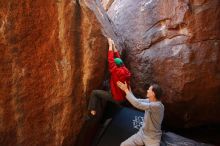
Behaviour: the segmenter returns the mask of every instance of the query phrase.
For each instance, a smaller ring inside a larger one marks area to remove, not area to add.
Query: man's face
[[[155,95],[152,89],[153,87],[151,85],[147,91],[147,97],[150,99],[152,99]]]

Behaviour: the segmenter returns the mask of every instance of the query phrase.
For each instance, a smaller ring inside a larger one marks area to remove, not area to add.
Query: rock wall
[[[0,0],[0,98],[0,145],[23,145],[21,146],[46,145],[56,146],[65,145],[73,145],[77,138],[83,123],[83,116],[86,110],[88,96],[92,89],[99,88],[104,77],[106,63],[107,49],[107,41],[102,34],[99,24],[95,16],[86,5],[84,1],[72,0],[61,1],[41,0],[34,1],[30,0],[23,0],[22,2],[18,0],[8,1]]]
[[[101,0],[101,3],[105,11],[106,10],[107,11],[110,7],[114,1],[115,0]]]
[[[185,0],[180,1],[146,0],[135,1],[131,0],[110,0],[106,3],[102,0],[70,0],[60,1],[40,0],[36,1],[26,0],[20,1],[16,0],[10,1],[0,0],[0,99],[0,144],[5,146],[10,145],[49,145],[53,146],[64,145],[73,145],[77,139],[83,124],[83,116],[86,111],[88,97],[91,90],[100,87],[106,70],[107,41],[103,35],[113,37],[119,50],[124,49],[125,55],[125,62],[132,72],[132,88],[135,94],[142,96],[146,93],[142,85],[158,82],[165,91],[164,101],[166,108],[165,122],[174,127],[190,127],[205,124],[220,123],[219,112],[220,96],[220,49],[219,45],[220,35],[220,2],[216,0],[209,1]],[[108,10],[109,18],[100,6],[101,2],[106,5],[105,9]]]
[[[166,1],[162,0],[141,0],[137,1],[131,0],[115,0],[110,7],[107,12],[114,24],[119,34],[121,35],[125,45],[126,57],[126,62],[133,75],[132,80],[132,88],[135,93],[140,96],[144,96],[146,91],[144,84],[150,85],[150,83],[156,82],[160,84],[165,91],[165,95],[163,99],[166,108],[165,123],[174,127],[191,127],[205,124],[220,123],[220,118],[218,115],[220,111],[219,105],[220,103],[220,18],[220,0],[214,0],[210,1],[206,0],[190,0],[174,1],[170,0]]]

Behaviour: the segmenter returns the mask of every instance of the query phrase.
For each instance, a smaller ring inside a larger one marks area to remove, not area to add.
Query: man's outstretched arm
[[[118,87],[126,93],[126,97],[129,102],[135,107],[141,110],[149,110],[151,104],[148,102],[144,102],[140,100],[139,100],[135,97],[131,91],[131,90],[128,89],[126,81],[125,83],[123,83],[119,81],[118,80],[117,85]]]

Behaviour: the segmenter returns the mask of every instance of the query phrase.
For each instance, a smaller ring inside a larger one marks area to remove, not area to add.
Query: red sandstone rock
[[[20,145],[24,146],[43,145],[57,146],[64,145],[73,145],[81,129],[83,122],[83,114],[85,113],[88,96],[92,89],[100,87],[102,81],[104,76],[107,52],[107,42],[100,29],[100,25],[95,16],[88,8],[83,1],[79,2],[75,0],[56,1],[46,0],[40,0],[34,1],[28,0],[18,1],[20,0],[6,1],[1,0],[0,3],[0,95],[0,145]]]
[[[220,50],[220,0],[215,0],[209,1],[205,0],[201,1],[195,0],[171,1],[156,0],[115,0],[112,4],[108,11],[110,17],[119,33],[125,41],[127,55],[126,62],[133,75],[132,80],[132,88],[137,95],[144,96],[146,91],[143,87],[144,84],[149,84],[153,82],[157,82],[161,85],[165,92],[164,101],[166,108],[165,123],[178,127],[189,127],[206,124],[215,123],[220,123],[220,117],[218,116],[220,112]]]
[[[114,39],[119,49],[124,48],[127,56],[126,63],[133,73],[132,85],[135,93],[139,95],[144,95],[143,84],[155,81],[162,85],[166,95],[163,100],[166,105],[166,113],[165,122],[173,126],[193,126],[210,123],[220,123],[220,118],[218,117],[220,100],[220,52],[219,41],[220,35],[219,20],[219,0],[207,1],[190,1],[186,0],[182,1],[144,0],[140,1],[126,0],[117,0],[109,5],[108,13],[112,20],[111,22],[105,14],[98,1],[85,0],[80,3],[76,0],[58,1],[41,0],[35,1],[26,0],[22,1],[16,0],[12,1],[0,1],[0,98],[0,145],[69,145],[74,144],[83,124],[83,115],[86,109],[87,98],[91,90],[100,87],[104,76],[107,51],[106,40],[100,31]]]

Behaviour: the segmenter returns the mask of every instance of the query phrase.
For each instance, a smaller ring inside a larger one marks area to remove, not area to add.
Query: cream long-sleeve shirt
[[[138,99],[130,92],[126,94],[126,96],[127,100],[135,107],[138,109],[146,111],[145,112],[144,117],[144,121],[143,125],[140,129],[139,131],[149,138],[152,139],[156,140],[160,140],[161,138],[162,133],[161,129],[161,125],[164,115],[164,105],[160,102],[162,101],[150,102],[149,99]]]

